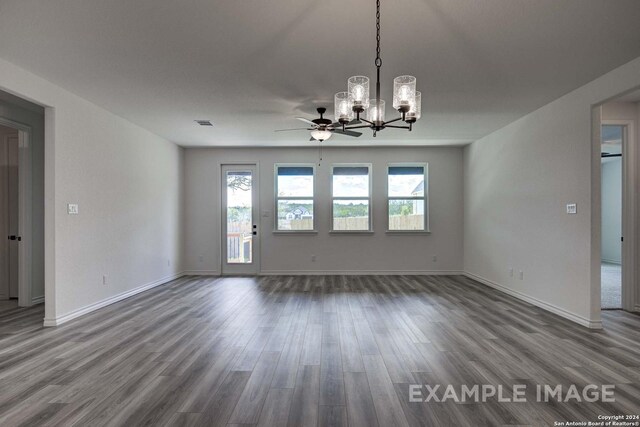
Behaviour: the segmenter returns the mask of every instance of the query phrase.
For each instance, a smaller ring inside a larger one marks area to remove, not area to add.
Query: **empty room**
[[[19,426],[640,426],[640,0],[368,0],[338,1],[0,0],[0,426]]]

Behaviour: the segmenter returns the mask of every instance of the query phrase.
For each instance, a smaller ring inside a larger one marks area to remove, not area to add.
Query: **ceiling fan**
[[[311,136],[310,141],[324,141],[330,138],[333,133],[354,137],[358,137],[362,135],[362,133],[343,129],[343,124],[336,122],[334,123],[330,120],[323,117],[326,111],[325,107],[318,107],[317,111],[321,117],[311,120],[301,117],[296,117],[297,120],[307,123],[310,126],[305,128],[284,129],[276,130],[275,132],[306,130],[311,131]],[[353,121],[349,124],[357,124],[357,121]]]

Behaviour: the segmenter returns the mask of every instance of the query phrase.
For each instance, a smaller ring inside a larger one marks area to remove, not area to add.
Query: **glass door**
[[[222,200],[222,274],[254,275],[259,273],[258,207],[257,174],[255,165],[222,165]]]

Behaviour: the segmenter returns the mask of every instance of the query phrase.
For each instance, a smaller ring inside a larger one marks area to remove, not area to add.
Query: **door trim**
[[[261,201],[260,184],[260,167],[258,161],[224,161],[218,163],[218,195],[219,217],[218,229],[219,233],[218,245],[219,251],[218,267],[221,276],[228,276],[241,275],[236,273],[225,273],[223,268],[225,252],[223,246],[223,221],[227,220],[223,216],[223,196],[222,192],[223,176],[223,168],[226,166],[250,166],[255,168],[256,179],[253,182],[256,193],[256,197],[257,203],[254,207],[256,219],[258,226],[257,244],[253,245],[253,260],[255,264],[255,272],[248,275],[261,275],[261,249],[262,241],[261,236],[262,230],[260,205],[262,205]]]
[[[1,117],[0,118],[0,125],[10,127],[18,130],[19,140],[19,225],[19,234],[22,239],[19,246],[18,255],[19,270],[18,273],[19,288],[18,297],[18,305],[22,307],[27,307],[32,305],[32,270],[31,266],[32,256],[32,178],[31,174],[32,164],[32,153],[30,141],[32,131],[30,126]]]
[[[637,239],[636,230],[636,221],[637,203],[635,191],[636,185],[636,174],[635,170],[637,155],[636,144],[630,142],[635,140],[634,120],[601,120],[601,125],[615,125],[622,126],[624,130],[622,145],[622,235],[625,239],[622,243],[622,267],[621,300],[623,311],[634,311],[636,295],[635,280],[637,273],[635,264],[636,243]]]

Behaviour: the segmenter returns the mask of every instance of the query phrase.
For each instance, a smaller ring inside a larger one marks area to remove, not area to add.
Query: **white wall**
[[[44,274],[45,270],[44,261],[44,131],[44,109],[17,99],[11,95],[2,92],[0,96],[0,117],[29,126],[31,130],[32,178],[32,258],[31,262],[32,270],[31,285],[32,300],[41,300],[44,296]]]
[[[50,324],[69,319],[91,305],[95,306],[142,286],[167,280],[181,271],[182,235],[182,149],[171,143],[79,97],[0,58],[0,88],[46,107],[45,142],[45,211],[46,290],[45,319]],[[67,215],[67,203],[78,203],[80,214],[76,216]],[[107,274],[108,284],[102,285],[102,276]]]
[[[622,161],[620,157],[603,159],[602,167],[602,260],[611,263],[621,264],[622,260],[621,246],[622,226]]]
[[[599,134],[592,143],[591,106],[640,85],[640,57],[543,107],[468,146],[464,153],[465,188],[464,241],[464,264],[466,272],[504,290],[592,328],[600,326],[599,274],[599,250],[600,232],[600,201],[598,197],[600,182]],[[566,215],[566,203],[577,203],[578,215]],[[512,266],[517,271],[512,278],[508,271]],[[524,271],[524,281],[518,278],[518,270]]]
[[[192,272],[220,273],[220,164],[226,162],[258,162],[260,171],[260,210],[270,210],[270,218],[261,218],[261,273],[352,272],[457,272],[462,271],[462,213],[463,209],[462,188],[462,148],[366,148],[324,148],[322,165],[316,170],[316,220],[318,235],[277,235],[272,233],[274,226],[274,163],[318,163],[318,150],[309,148],[217,149],[185,149],[185,270]],[[429,162],[431,235],[389,235],[385,233],[386,223],[386,167],[389,162]],[[341,162],[360,162],[373,163],[373,221],[374,235],[332,235],[328,234],[330,222],[330,164]],[[316,262],[311,262],[311,255],[316,255]],[[438,262],[432,262],[432,256],[437,256]]]

